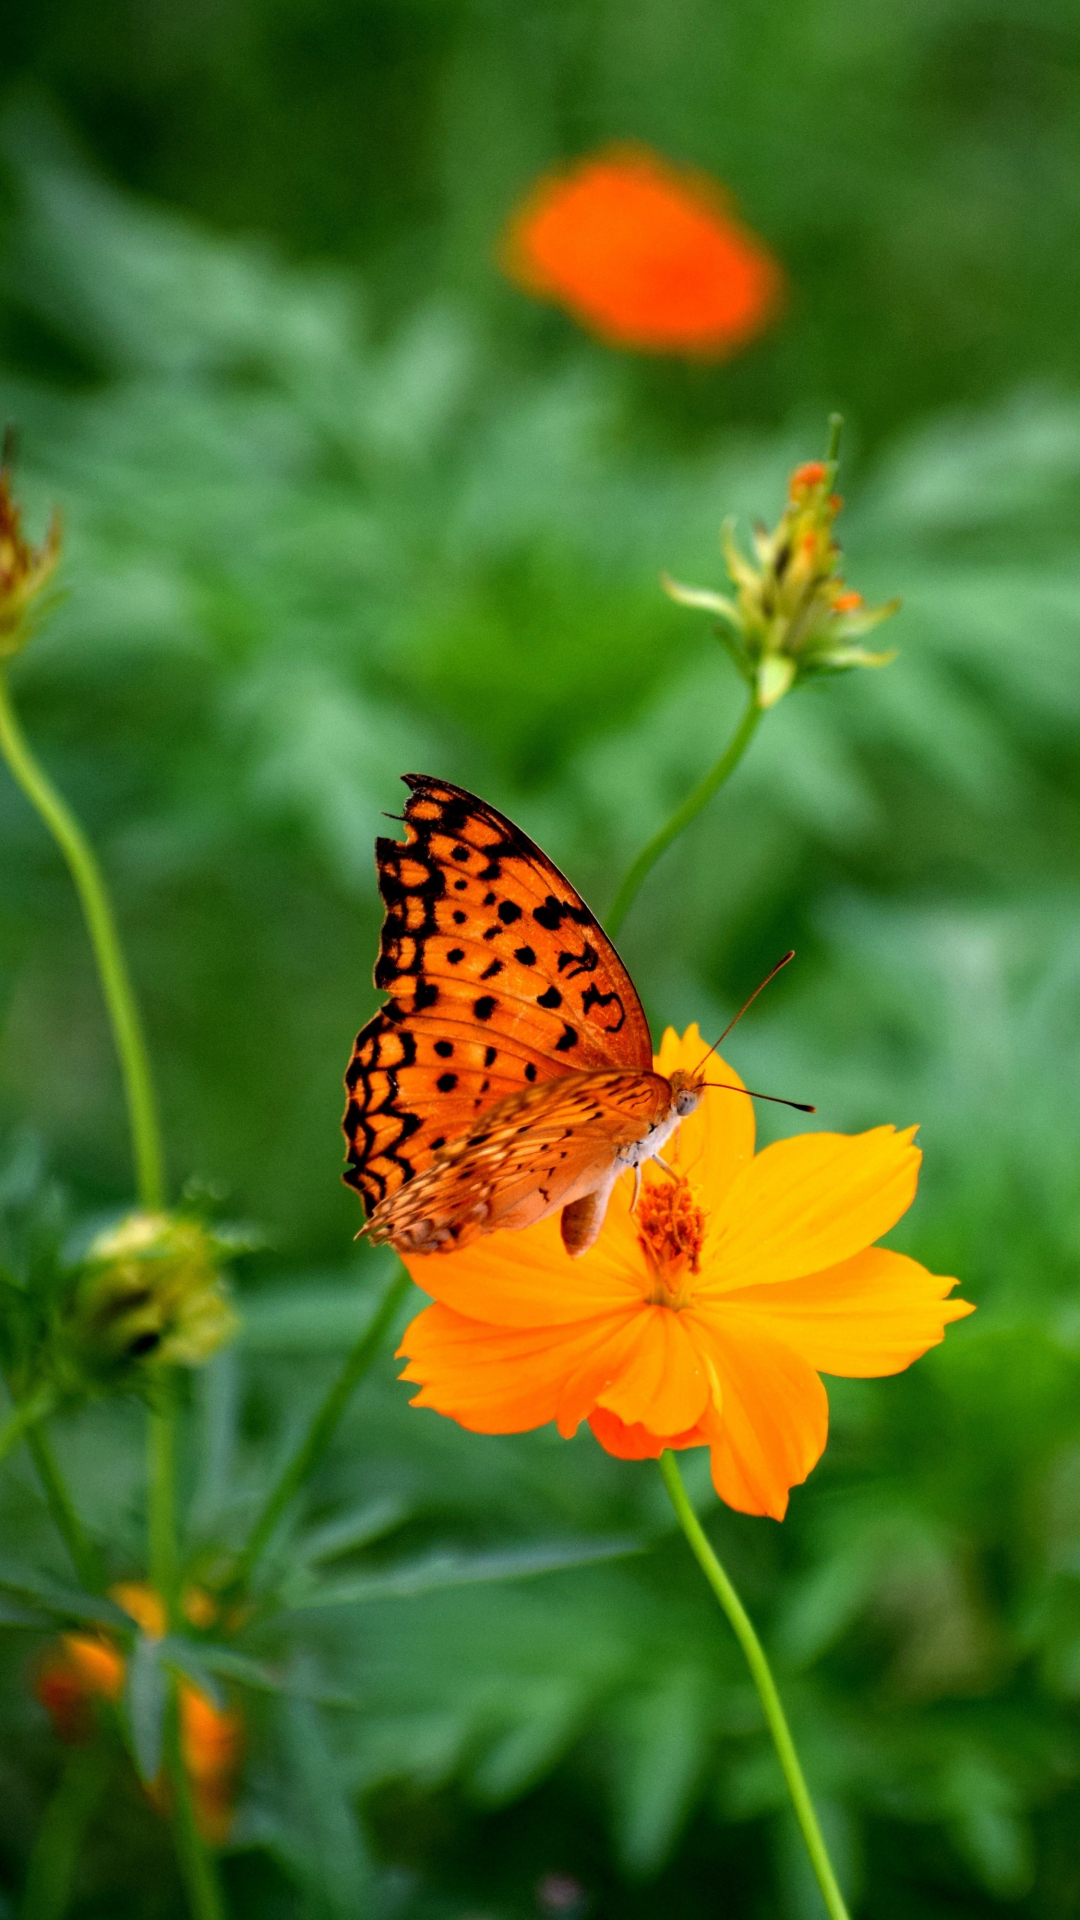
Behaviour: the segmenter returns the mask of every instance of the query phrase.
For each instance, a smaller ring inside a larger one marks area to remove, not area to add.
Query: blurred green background
[[[376,1004],[373,838],[408,769],[445,773],[510,811],[603,911],[630,856],[714,759],[739,709],[739,688],[705,621],[664,602],[658,572],[720,586],[716,530],[725,512],[776,519],[789,466],[820,451],[828,409],[843,410],[846,570],[870,600],[903,594],[894,667],[801,690],[772,715],[738,776],[651,877],[620,942],[653,1021],[717,1029],[786,945],[800,957],[729,1044],[750,1082],[816,1101],[821,1126],[922,1122],[924,1188],[895,1242],[962,1281],[981,1311],[902,1379],[831,1384],[831,1446],[782,1527],[721,1513],[699,1474],[700,1507],[766,1635],[856,1911],[867,1920],[1080,1916],[1080,132],[1080,9],[1074,0],[946,0],[905,8],[858,0],[216,0],[42,0],[7,19],[0,117],[0,415],[21,427],[20,489],[38,534],[54,501],[65,515],[64,601],[11,675],[27,730],[102,850],[143,999],[165,1114],[172,1182],[262,1225],[271,1244],[243,1274],[244,1338],[194,1381],[183,1450],[191,1553],[236,1537],[389,1271],[353,1246],[356,1200],[339,1185],[341,1076],[354,1032]],[[250,1755],[225,1880],[236,1920],[549,1920],[552,1915],[810,1920],[817,1912],[744,1673],[667,1517],[656,1474],[548,1435],[483,1440],[409,1408],[388,1354],[359,1397],[278,1558],[291,1599],[247,1648],[294,1678],[284,1695],[244,1693]],[[786,266],[792,292],[780,324],[726,367],[612,355],[500,281],[491,261],[501,220],[540,168],[625,136],[714,171]],[[123,1109],[97,988],[68,878],[7,775],[0,776],[0,1206],[8,1243],[108,1214],[130,1194]],[[130,1780],[110,1795],[80,1869],[74,1920],[171,1920],[183,1910],[165,1833]],[[61,1421],[56,1446],[118,1578],[143,1570],[140,1410],[114,1401]],[[61,1760],[27,1680],[40,1634],[7,1631],[0,1690],[0,1876],[13,1915],[31,1837]],[[22,1561],[68,1576],[24,1456],[11,1456],[0,1485],[4,1538]],[[607,1565],[535,1571],[627,1538],[646,1550]]]

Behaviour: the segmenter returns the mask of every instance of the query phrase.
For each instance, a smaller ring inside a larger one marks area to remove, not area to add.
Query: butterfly
[[[616,952],[583,900],[545,854],[503,814],[466,790],[429,776],[409,774],[404,843],[383,837],[375,842],[379,884],[386,911],[374,980],[391,998],[358,1034],[346,1076],[347,1182],[358,1189],[367,1207],[366,1235],[410,1254],[453,1252],[485,1233],[526,1227],[560,1209],[562,1241],[569,1255],[584,1254],[599,1234],[617,1177],[655,1154],[702,1096],[704,1077],[678,1070],[668,1078],[653,1071],[650,1033],[638,995]]]

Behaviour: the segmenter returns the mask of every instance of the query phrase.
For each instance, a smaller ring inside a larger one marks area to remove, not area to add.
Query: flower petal
[[[665,1157],[690,1179],[709,1211],[717,1209],[739,1172],[753,1163],[755,1122],[752,1100],[739,1090],[744,1085],[737,1073],[718,1055],[711,1056],[707,1069],[710,1085],[696,1111],[683,1120],[665,1151]],[[657,1070],[667,1076],[679,1068],[689,1072],[700,1070],[709,1050],[695,1023],[690,1025],[681,1039],[672,1028],[666,1029],[656,1061]]]
[[[506,1329],[477,1322],[439,1304],[423,1310],[406,1329],[399,1355],[410,1359],[400,1378],[419,1384],[422,1390],[410,1404],[431,1407],[472,1431],[490,1433],[521,1432],[554,1420],[565,1381],[609,1338],[608,1319],[593,1320],[571,1329]]]
[[[713,1483],[720,1498],[738,1511],[784,1518],[790,1487],[803,1482],[820,1457],[827,1439],[828,1403],[820,1378],[802,1357],[780,1341],[752,1326],[717,1325],[717,1316],[688,1309],[683,1317],[692,1324],[693,1338],[712,1359],[722,1388],[722,1411],[710,1406],[700,1422],[711,1443]]]
[[[799,1135],[770,1145],[736,1178],[712,1224],[703,1259],[704,1276],[698,1294],[713,1298],[735,1288],[772,1284],[823,1271],[851,1258],[888,1230],[912,1203],[922,1154],[912,1143],[914,1128],[899,1132],[885,1125],[854,1137],[824,1132]]]
[[[589,1417],[589,1425],[600,1445],[615,1457],[627,1459],[657,1458],[664,1450],[685,1448],[707,1444],[707,1437],[698,1425],[684,1433],[672,1435],[657,1435],[639,1423],[625,1423],[606,1408],[598,1406]]]
[[[456,1253],[405,1257],[405,1264],[418,1287],[451,1309],[495,1326],[533,1328],[583,1322],[641,1301],[644,1289],[644,1267],[628,1211],[630,1181],[619,1181],[623,1205],[609,1205],[609,1219],[596,1245],[580,1258],[571,1259],[562,1243],[557,1213],[526,1229],[491,1233]]]
[[[870,1377],[897,1373],[943,1339],[945,1324],[975,1311],[971,1303],[946,1297],[958,1281],[936,1275],[908,1257],[884,1248],[871,1248],[823,1272],[770,1286],[766,1292],[756,1286],[725,1294],[713,1317],[725,1325],[755,1326],[790,1346],[818,1371],[851,1377]]]
[[[662,1305],[647,1305],[641,1310],[642,1336],[611,1383],[597,1397],[598,1403],[629,1423],[638,1423],[660,1435],[683,1432],[696,1424],[709,1401],[711,1384],[707,1369],[680,1314]]]

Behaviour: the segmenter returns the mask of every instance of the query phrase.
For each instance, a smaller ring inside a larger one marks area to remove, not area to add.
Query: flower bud
[[[54,513],[43,544],[35,549],[22,536],[20,511],[12,497],[7,462],[0,466],[0,660],[19,652],[28,634],[27,616],[32,602],[54,570],[60,554],[61,532],[59,516]]]
[[[136,1211],[94,1238],[67,1319],[65,1343],[72,1363],[97,1384],[129,1384],[144,1370],[171,1364],[199,1366],[236,1333],[238,1323],[225,1291],[219,1265],[227,1246],[199,1221],[170,1214]]]
[[[861,595],[847,587],[839,570],[840,549],[833,536],[833,526],[843,502],[833,490],[834,460],[806,462],[792,473],[786,509],[773,532],[759,525],[753,536],[756,565],[746,558],[735,541],[733,520],[725,522],[720,540],[735,593],[734,597],[686,586],[663,575],[664,590],[677,602],[718,614],[723,622],[722,637],[763,710],[775,705],[792,686],[807,677],[863,666],[884,666],[895,657],[894,652],[873,653],[859,644],[859,639],[898,610],[899,599],[874,608],[865,607]]]

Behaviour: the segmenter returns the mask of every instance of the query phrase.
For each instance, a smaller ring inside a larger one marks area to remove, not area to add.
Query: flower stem
[[[42,1486],[51,1516],[66,1545],[70,1557],[84,1588],[92,1593],[102,1586],[102,1575],[96,1550],[88,1538],[72,1502],[41,1425],[31,1424],[26,1431],[26,1441]]]
[[[55,1396],[50,1388],[45,1387],[30,1395],[23,1401],[15,1403],[7,1419],[0,1428],[0,1462],[19,1443],[28,1428],[47,1415],[55,1403]]]
[[[147,1456],[148,1503],[148,1557],[150,1581],[164,1603],[171,1623],[177,1595],[178,1577],[178,1558],[175,1505],[175,1410],[174,1383],[169,1373],[158,1382],[159,1397],[148,1409]]]
[[[606,931],[613,937],[617,934],[644,880],[653,866],[667,848],[692,821],[737,767],[755,733],[763,711],[753,693],[741,721],[729,744],[713,768],[693,790],[681,806],[640,852],[625,875],[606,920]]]
[[[774,1743],[806,1849],[828,1913],[831,1920],[850,1920],[834,1873],[769,1664],[753,1626],[690,1504],[674,1452],[667,1450],[659,1458],[660,1471],[684,1533],[739,1642],[754,1681]]]
[[[140,1017],[100,866],[80,824],[35,759],[17,721],[4,673],[0,670],[0,747],[12,774],[58,843],[77,889],[92,944],[121,1067],[128,1112],[139,1197],[144,1208],[156,1211],[163,1203],[163,1154],[153,1086]]]
[[[172,1799],[171,1826],[180,1871],[192,1920],[225,1920],[225,1907],[215,1860],[199,1833],[190,1782],[183,1760],[175,1682],[173,1682],[172,1695],[167,1706],[164,1757]]]
[[[87,1826],[107,1782],[108,1768],[98,1742],[69,1750],[56,1790],[45,1810],[30,1854],[23,1896],[19,1909],[19,1920],[62,1920],[69,1908],[72,1883]]]
[[[247,1582],[292,1499],[313,1472],[326,1451],[352,1393],[377,1356],[382,1340],[411,1284],[409,1274],[403,1269],[390,1285],[378,1310],[356,1341],[337,1376],[311,1420],[303,1440],[283,1470],[270,1493],[237,1560],[230,1585],[237,1587]]]

